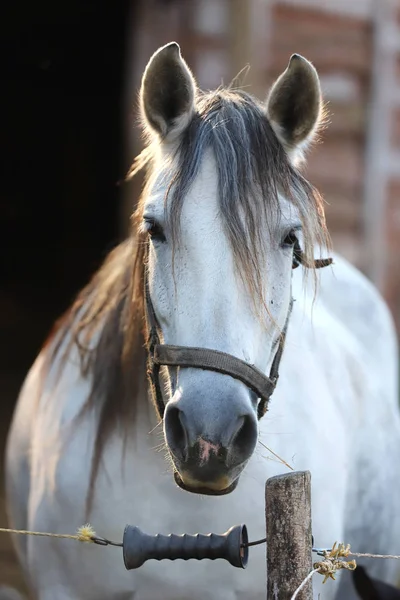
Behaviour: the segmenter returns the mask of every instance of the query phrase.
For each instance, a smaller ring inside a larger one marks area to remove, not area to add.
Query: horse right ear
[[[175,141],[188,125],[195,111],[195,102],[196,86],[195,81],[186,63],[182,58],[179,45],[174,41],[158,49],[150,60],[143,75],[140,93],[140,103],[143,120],[149,129],[168,142]]]
[[[287,69],[283,72],[274,84],[267,99],[266,112],[274,131],[288,152],[294,159],[313,139],[319,127],[323,121],[323,106],[319,78],[316,70],[311,63],[301,56],[294,53],[290,59]]]

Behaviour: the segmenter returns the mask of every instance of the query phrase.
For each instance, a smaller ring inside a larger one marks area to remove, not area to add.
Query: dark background
[[[17,1],[3,3],[0,12],[0,58],[1,80],[0,109],[1,295],[1,362],[4,367],[19,365],[23,354],[30,360],[36,351],[40,338],[53,320],[69,303],[75,293],[98,265],[101,259],[117,240],[120,187],[117,182],[124,176],[123,100],[125,65],[126,25],[131,22],[131,3],[119,0],[113,3],[70,0],[66,2],[39,0],[39,2]],[[30,327],[41,330],[37,337],[26,329]]]
[[[0,443],[2,449],[19,386],[56,317],[64,310],[107,253],[119,240],[120,181],[129,166],[124,160],[124,87],[127,26],[133,27],[135,3],[121,0],[110,2],[74,0],[14,0],[1,3],[0,14],[0,291],[0,358],[1,422]],[[8,536],[0,535],[0,584],[18,575],[10,552]],[[1,501],[0,526],[6,526],[3,501]],[[0,470],[0,497],[3,498],[3,474]]]

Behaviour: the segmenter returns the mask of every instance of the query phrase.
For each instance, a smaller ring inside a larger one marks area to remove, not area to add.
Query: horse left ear
[[[196,85],[193,77],[186,63],[182,58],[179,45],[174,41],[158,49],[150,60],[143,75],[140,93],[140,105],[143,119],[148,128],[160,136],[164,141],[175,141],[188,125],[195,111],[195,101]]]
[[[310,62],[298,54],[293,54],[290,59],[288,66],[274,84],[267,99],[266,110],[269,120],[276,134],[289,153],[312,141],[322,120],[323,106],[319,77],[316,70]]]

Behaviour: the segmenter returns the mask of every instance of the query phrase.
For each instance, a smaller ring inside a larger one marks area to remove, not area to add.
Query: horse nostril
[[[257,425],[255,419],[252,415],[244,415],[241,419],[242,423],[240,427],[235,434],[232,441],[235,448],[235,452],[240,455],[245,456],[249,456],[252,452],[256,444],[257,438]]]
[[[164,418],[165,426],[165,433],[169,447],[174,454],[185,461],[187,453],[187,437],[186,430],[183,423],[184,421],[184,416],[182,411],[176,407],[168,407]]]

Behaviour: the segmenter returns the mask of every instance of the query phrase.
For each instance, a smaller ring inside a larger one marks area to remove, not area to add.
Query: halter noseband
[[[160,343],[159,331],[161,331],[152,302],[149,289],[148,277],[146,272],[145,279],[145,312],[148,335],[147,342],[147,374],[153,400],[159,416],[162,421],[165,409],[160,380],[160,366],[202,369],[228,375],[242,382],[260,398],[257,411],[258,420],[262,418],[267,410],[269,400],[275,389],[279,376],[279,368],[284,348],[288,326],[293,304],[293,297],[291,300],[285,324],[279,339],[279,344],[272,363],[269,376],[264,375],[261,371],[254,366],[232,355],[223,352],[205,348],[168,345]],[[303,253],[297,240],[295,241],[293,257],[293,269],[301,265],[308,267],[304,259]],[[323,268],[333,263],[332,258],[315,260],[315,268]]]

